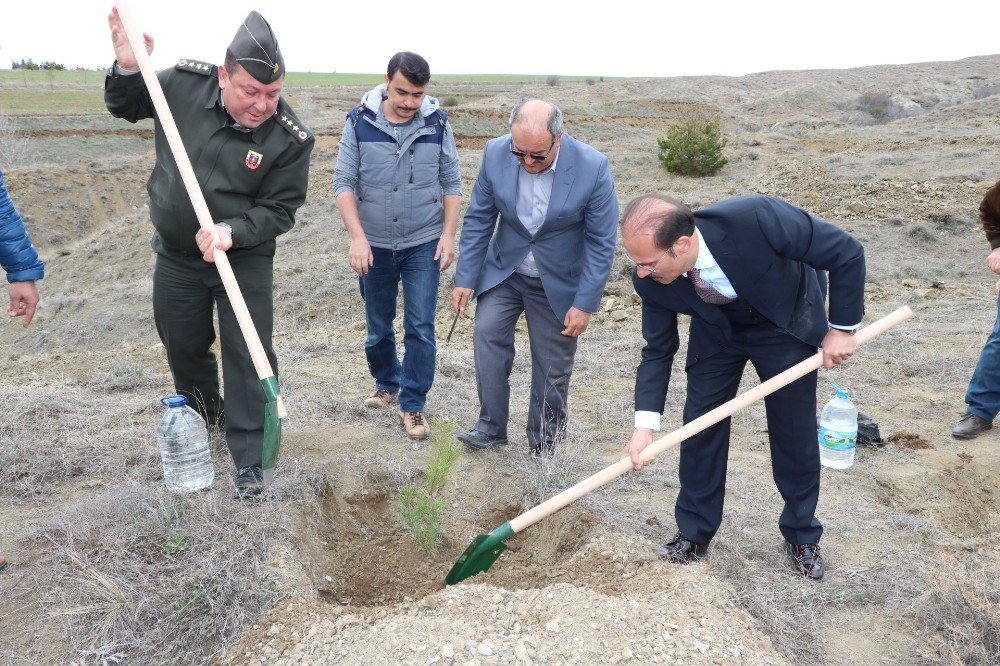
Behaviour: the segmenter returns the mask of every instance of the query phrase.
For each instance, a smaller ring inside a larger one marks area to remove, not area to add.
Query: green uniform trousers
[[[157,254],[153,282],[154,316],[158,333],[165,347],[177,394],[186,396],[190,404],[202,414],[208,423],[224,424],[227,444],[237,468],[261,464],[266,399],[236,317],[215,264],[205,262],[201,256],[188,256]],[[273,257],[268,254],[256,254],[250,249],[229,252],[230,263],[271,366],[277,377],[277,364],[271,341],[273,324]],[[216,337],[213,316],[213,304],[218,310],[225,394],[225,403],[221,397],[216,359],[211,349]]]

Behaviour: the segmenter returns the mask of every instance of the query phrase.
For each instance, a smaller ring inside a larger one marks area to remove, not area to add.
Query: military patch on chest
[[[261,164],[264,156],[260,153],[249,149],[245,159],[245,164],[249,169],[254,170],[258,168]]]

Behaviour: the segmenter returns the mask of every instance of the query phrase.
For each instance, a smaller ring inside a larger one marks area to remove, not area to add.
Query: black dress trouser
[[[265,405],[267,401],[234,312],[215,264],[206,262],[201,257],[157,254],[153,282],[154,316],[158,333],[164,345],[177,393],[186,396],[190,404],[201,413],[208,423],[217,423],[225,429],[227,443],[237,468],[261,464]],[[272,368],[277,375],[277,363],[271,342],[273,323],[273,256],[248,250],[229,251],[229,261]],[[221,394],[216,358],[211,348],[216,338],[213,316],[213,308],[218,308],[225,396],[225,403]]]
[[[817,373],[813,371],[765,398],[773,477],[785,505],[779,520],[779,529],[786,540],[794,544],[817,543],[822,533],[822,525],[815,516],[820,486],[820,468],[816,420],[816,393]],[[719,307],[731,322],[732,336],[729,346],[706,358],[699,359],[687,368],[687,395],[683,417],[686,424],[735,397],[747,360],[752,363],[761,381],[765,381],[816,353],[816,349],[775,326],[741,300]],[[728,418],[683,441],[681,448],[679,474],[681,486],[675,509],[675,518],[682,536],[697,543],[709,543],[722,522],[731,423]],[[696,336],[699,320],[693,319],[691,335]]]

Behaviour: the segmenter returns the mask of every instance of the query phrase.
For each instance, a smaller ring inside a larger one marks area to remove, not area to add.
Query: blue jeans
[[[992,332],[988,338],[982,351],[968,388],[965,399],[968,405],[967,411],[991,422],[1000,412],[1000,298],[998,298],[998,316]]]
[[[423,412],[427,394],[432,385],[436,359],[435,320],[440,274],[440,261],[433,258],[439,241],[435,240],[413,247],[399,250],[371,247],[374,262],[367,274],[359,278],[361,294],[364,301],[368,334],[365,343],[366,357],[376,388],[398,393],[400,409],[407,412]],[[397,355],[394,324],[400,282],[403,286],[404,332],[404,357],[401,365]]]

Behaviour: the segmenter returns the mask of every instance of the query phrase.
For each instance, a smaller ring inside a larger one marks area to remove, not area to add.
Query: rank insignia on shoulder
[[[258,168],[261,164],[264,156],[260,153],[249,149],[245,159],[245,164],[249,169],[254,170]]]
[[[204,74],[205,75],[212,75],[215,70],[215,66],[211,64],[193,60],[185,59],[180,59],[176,65],[176,69]]]
[[[279,109],[275,115],[275,120],[287,131],[298,139],[300,143],[305,141],[310,138],[309,128],[305,126],[286,109]]]

